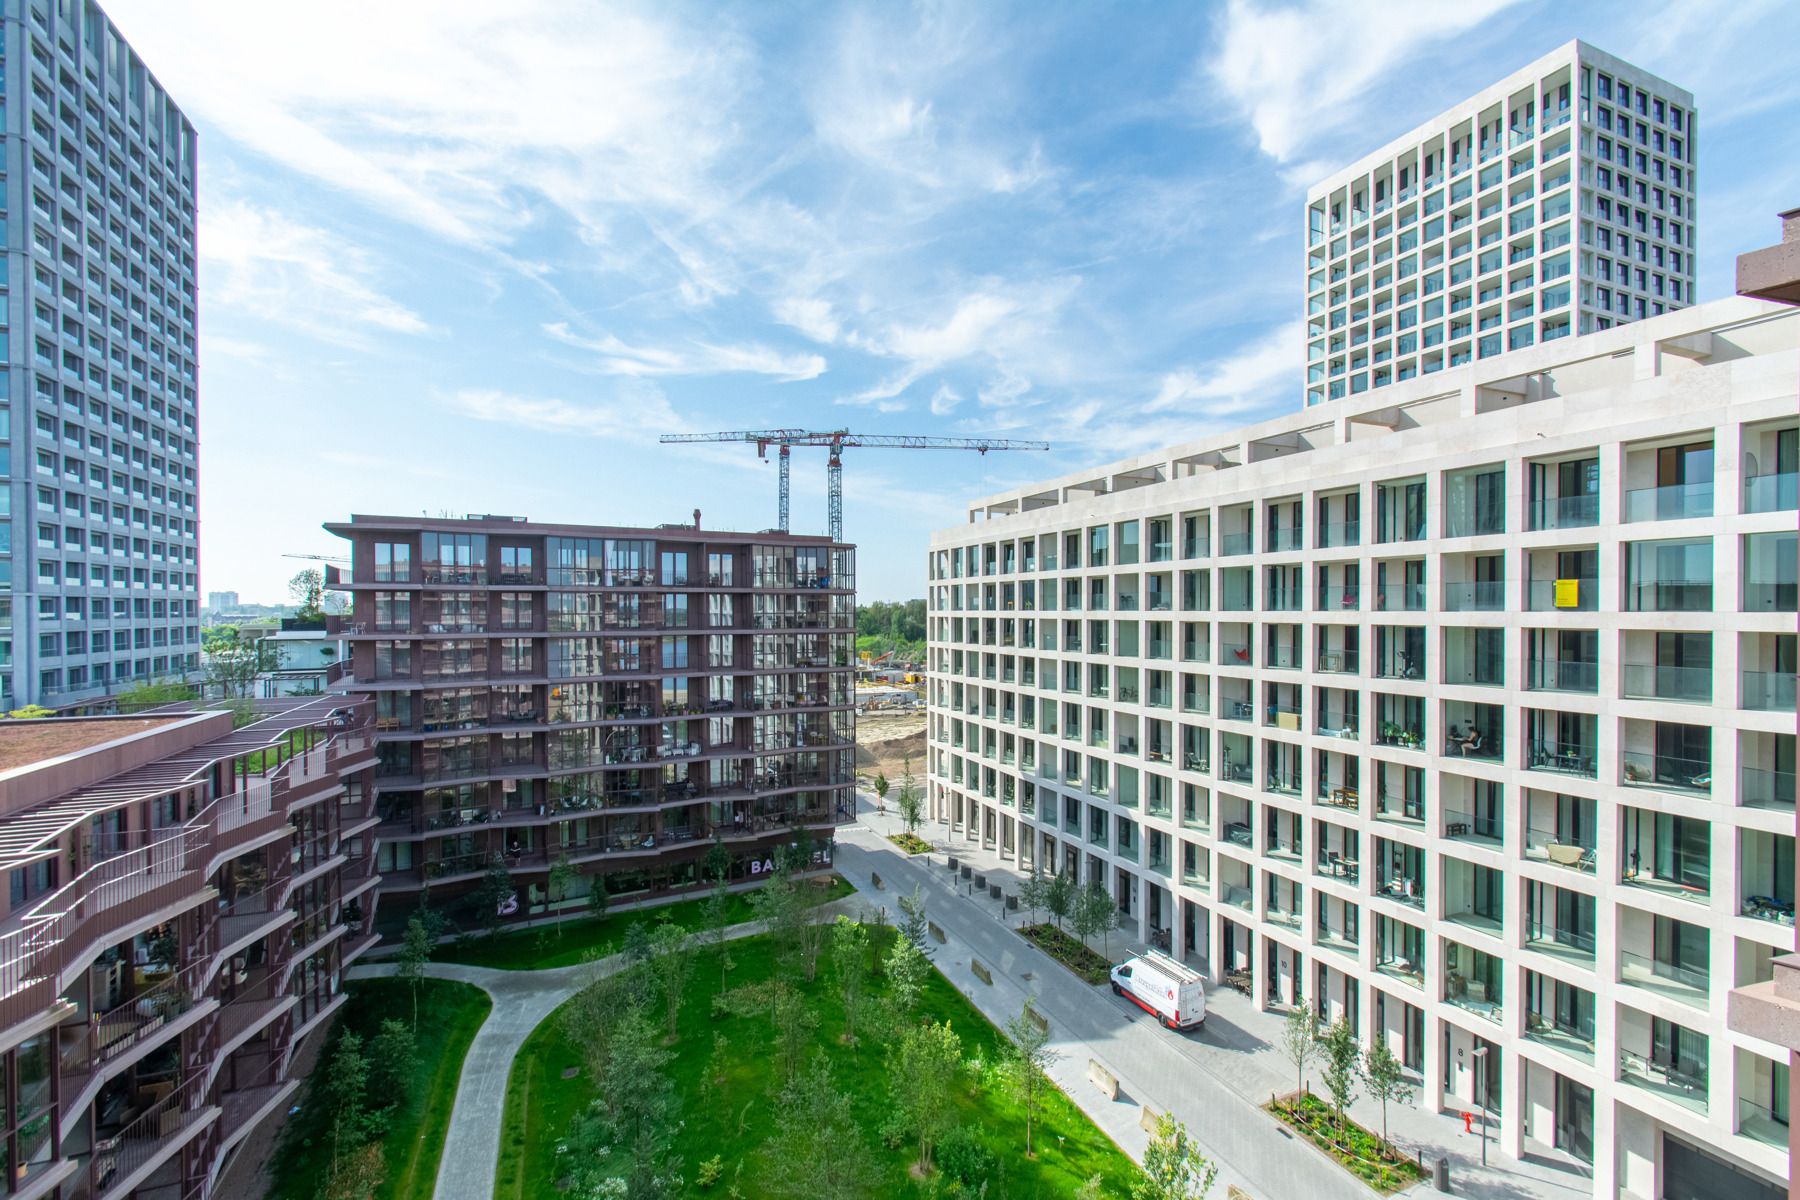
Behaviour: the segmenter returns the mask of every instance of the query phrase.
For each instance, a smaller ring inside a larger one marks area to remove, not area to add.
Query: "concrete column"
[[[1523,1056],[1496,1048],[1489,1053],[1489,1065],[1500,1070],[1502,1101],[1505,1107],[1499,1119],[1499,1144],[1502,1152],[1515,1160],[1522,1159],[1526,1112],[1528,1107],[1526,1092],[1526,1064]]]
[[[1422,1025],[1424,1029],[1423,1064],[1423,1098],[1427,1112],[1435,1113],[1445,1111],[1444,1064],[1444,1023],[1428,1013]]]

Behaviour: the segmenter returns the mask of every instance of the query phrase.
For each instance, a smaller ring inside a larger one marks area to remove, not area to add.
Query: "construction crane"
[[[732,442],[754,444],[760,458],[765,458],[771,445],[778,449],[779,486],[778,527],[783,533],[789,530],[791,447],[812,446],[828,448],[828,502],[829,532],[832,542],[842,542],[842,450],[851,447],[943,450],[972,450],[984,455],[991,450],[1050,450],[1048,442],[991,438],[954,438],[912,435],[859,435],[846,430],[814,431],[795,429],[777,429],[754,431],[730,431],[696,434],[667,434],[659,439],[664,444]]]

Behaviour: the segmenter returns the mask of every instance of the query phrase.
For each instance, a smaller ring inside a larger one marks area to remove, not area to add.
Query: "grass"
[[[1048,923],[1023,926],[1018,932],[1090,985],[1098,985],[1109,981],[1112,964],[1107,958],[1088,947],[1079,939]]]
[[[488,994],[468,984],[427,979],[420,984],[416,1066],[404,1101],[392,1110],[386,1135],[382,1140],[383,1182],[373,1194],[374,1200],[431,1200],[448,1124],[466,1050],[492,1007]],[[299,1111],[288,1122],[271,1166],[270,1200],[312,1200],[322,1186],[329,1153],[327,1114],[309,1091]],[[407,985],[397,980],[383,979],[347,983],[348,1000],[311,1080],[320,1081],[340,1031],[354,1029],[368,1043],[384,1018],[411,1015],[412,999]]]
[[[889,840],[911,855],[926,853],[930,852],[931,848],[930,844],[910,831],[889,835]]]
[[[433,961],[509,970],[539,970],[578,964],[593,957],[603,957],[621,942],[628,926],[641,921],[651,926],[667,922],[691,931],[700,931],[704,922],[705,895],[658,906],[566,920],[553,925],[500,932],[490,936],[477,935],[436,949]],[[814,880],[818,904],[848,895],[855,889],[836,873]],[[727,922],[733,925],[756,917],[749,900],[751,892],[732,892],[727,901]]]
[[[1347,1170],[1371,1187],[1383,1192],[1395,1192],[1427,1177],[1425,1171],[1413,1160],[1395,1153],[1374,1134],[1347,1119],[1340,1126],[1335,1112],[1326,1102],[1308,1092],[1296,1099],[1274,1102],[1268,1109],[1286,1124],[1300,1132]]]
[[[701,1162],[718,1154],[725,1166],[723,1181],[706,1195],[727,1196],[734,1183],[744,1200],[763,1198],[761,1146],[770,1131],[771,1093],[779,1084],[780,1064],[769,1021],[764,1015],[711,1017],[717,966],[706,951],[681,1016],[672,1075],[684,1103],[679,1148],[689,1180]],[[1136,1166],[1059,1091],[1049,1090],[1035,1130],[1036,1158],[1023,1157],[1023,1111],[1010,1093],[992,1081],[990,1071],[970,1073],[970,1083],[954,1101],[964,1124],[1001,1161],[1005,1176],[988,1189],[989,1200],[1067,1200],[1088,1177],[1101,1174],[1108,1197],[1124,1198],[1138,1173]],[[554,1014],[527,1038],[508,1081],[495,1200],[528,1200],[555,1195],[560,1169],[554,1148],[593,1093],[586,1077],[563,1078],[566,1069],[582,1067],[581,1057]],[[852,1115],[865,1134],[876,1165],[869,1194],[886,1198],[930,1194],[908,1171],[917,1149],[909,1140],[890,1150],[876,1135],[892,1113],[884,1050],[867,1032],[855,1047],[840,1043],[844,1008],[828,961],[822,959],[817,982],[801,985],[820,1019],[813,1042],[832,1062],[835,1086],[847,1094]],[[935,970],[923,989],[919,1016],[953,1023],[968,1059],[996,1063],[1003,1035]],[[766,936],[732,943],[732,987],[768,980],[776,972],[774,946]],[[713,1086],[703,1080],[716,1031],[726,1036],[725,1082]],[[883,981],[869,980],[871,994],[881,993]]]

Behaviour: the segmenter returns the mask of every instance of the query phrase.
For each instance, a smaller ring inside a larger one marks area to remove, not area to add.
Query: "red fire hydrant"
[[[1465,1124],[1465,1133],[1472,1133],[1472,1123],[1473,1113],[1466,1111],[1461,1114]]]

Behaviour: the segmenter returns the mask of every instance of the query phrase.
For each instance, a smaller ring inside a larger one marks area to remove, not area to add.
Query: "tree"
[[[832,959],[845,1009],[845,1028],[843,1038],[844,1042],[854,1042],[856,1038],[856,1019],[866,979],[864,971],[864,956],[867,950],[868,934],[862,924],[840,914],[832,927]]]
[[[1075,882],[1071,874],[1064,872],[1053,874],[1045,892],[1044,907],[1055,918],[1056,926],[1060,932],[1064,921],[1072,915],[1077,894]]]
[[[650,961],[655,954],[653,941],[649,927],[640,920],[631,922],[626,929],[623,939],[621,952],[628,966],[636,966]]]
[[[917,1166],[923,1175],[931,1170],[934,1147],[945,1131],[959,1119],[953,1102],[956,1082],[962,1068],[961,1041],[948,1022],[940,1024],[932,1023],[905,1030],[893,1052],[890,1075],[896,1112],[916,1137],[918,1150]]]
[[[768,1171],[764,1184],[769,1194],[794,1200],[857,1200],[868,1195],[876,1167],[858,1124],[850,1116],[850,1097],[834,1089],[828,1058],[822,1053],[816,1053],[809,1067],[783,1086],[776,1103],[775,1132],[762,1148]]]
[[[1202,1200],[1212,1187],[1217,1175],[1217,1165],[1202,1155],[1184,1125],[1167,1113],[1158,1116],[1155,1131],[1145,1152],[1142,1177],[1133,1185],[1132,1200]]]
[[[546,878],[546,909],[559,904],[566,899],[579,880],[579,872],[566,854],[558,857],[550,868]],[[556,923],[556,932],[560,943],[563,931],[561,921]]]
[[[1338,1124],[1342,1127],[1346,1110],[1355,1098],[1358,1073],[1358,1046],[1353,1028],[1347,1020],[1340,1018],[1325,1032],[1321,1044],[1325,1061],[1324,1082],[1331,1096]]]
[[[1047,907],[1047,900],[1051,881],[1034,868],[1032,872],[1021,885],[1018,893],[1020,901],[1027,911],[1031,925],[1037,924],[1037,913]]]
[[[408,984],[413,1003],[413,1027],[417,1031],[418,995],[434,945],[426,920],[418,913],[408,919],[396,966],[395,976]]]
[[[512,877],[500,856],[496,855],[490,861],[477,892],[480,919],[490,936],[496,933],[511,909],[516,909],[516,888]]]
[[[700,874],[702,879],[717,886],[722,886],[728,882],[731,863],[731,854],[719,839],[715,837],[700,865]]]
[[[726,988],[726,974],[730,967],[726,936],[730,922],[730,892],[725,883],[721,880],[709,893],[702,906],[702,919],[706,935],[712,944],[720,972],[720,991]]]
[[[1306,1065],[1320,1058],[1321,1050],[1317,1020],[1311,1008],[1297,1000],[1286,1016],[1280,1036],[1281,1050],[1296,1067],[1296,1095],[1302,1090]]]
[[[265,638],[247,636],[236,626],[218,626],[209,632],[209,640],[203,643],[202,669],[205,682],[227,700],[249,698],[257,677],[280,667],[278,647]]]
[[[650,941],[656,978],[666,1009],[669,1041],[677,1039],[680,1007],[694,968],[692,938],[684,929],[672,923],[666,923],[658,926]]]
[[[590,1189],[599,1182],[598,1175],[617,1175],[622,1156],[625,1200],[662,1200],[681,1194],[681,1161],[674,1153],[674,1139],[679,1126],[679,1098],[666,1069],[673,1055],[657,1045],[657,1030],[643,1012],[633,1009],[621,1017],[613,1034],[611,1053],[598,1090],[600,1097],[582,1135],[574,1138],[572,1161],[583,1165]],[[617,1151],[617,1157],[600,1153],[604,1149]]]
[[[1082,889],[1074,903],[1071,921],[1074,932],[1085,942],[1095,933],[1105,931],[1109,939],[1110,931],[1116,920],[1114,903],[1098,883],[1091,882],[1086,888]]]
[[[589,1080],[604,1079],[610,1066],[614,1032],[625,1015],[635,1009],[641,1000],[631,979],[622,973],[595,978],[579,991],[561,1011],[561,1024],[569,1043],[579,1048]]]
[[[904,939],[912,943],[925,958],[932,958],[933,950],[929,940],[929,924],[926,914],[926,904],[920,885],[916,885],[910,896],[900,896],[897,901],[902,914],[899,928]]]
[[[907,774],[902,780],[896,799],[897,810],[907,832],[916,836],[917,830],[922,821],[924,804],[923,794],[912,779],[910,768],[910,759],[907,759]]]
[[[904,1022],[914,1012],[927,975],[930,969],[928,960],[916,944],[907,937],[901,936],[895,938],[887,957],[888,995],[897,1021]]]
[[[1362,1076],[1371,1097],[1380,1103],[1382,1116],[1382,1141],[1388,1141],[1387,1106],[1389,1102],[1403,1102],[1409,1091],[1404,1076],[1402,1063],[1393,1053],[1385,1037],[1377,1036],[1365,1053],[1362,1068]]]
[[[332,1174],[335,1178],[337,1164],[364,1142],[368,1130],[364,1100],[369,1071],[360,1035],[346,1029],[339,1037],[328,1064],[323,1082],[326,1111],[330,1113],[330,1134],[333,1148]]]
[[[884,772],[878,772],[873,783],[873,789],[877,795],[880,811],[885,812],[885,799],[890,789],[890,784]]]
[[[1034,1157],[1032,1137],[1035,1118],[1042,1105],[1046,1087],[1050,1086],[1046,1073],[1060,1056],[1050,1048],[1047,1026],[1040,1024],[1029,997],[1025,1000],[1019,1015],[1004,1027],[1010,1040],[1006,1062],[1007,1078],[1025,1113],[1025,1151],[1027,1158]]]
[[[115,694],[114,701],[118,712],[122,714],[133,714],[164,705],[198,699],[198,691],[193,687],[179,680],[171,679],[140,684]]]
[[[604,875],[597,873],[590,878],[586,907],[589,916],[596,919],[604,917],[608,909],[609,897]]]
[[[417,1060],[414,1031],[404,1022],[390,1018],[382,1021],[377,1034],[368,1042],[368,1074],[367,1095],[374,1106],[384,1108],[397,1104],[405,1098]]]
[[[289,595],[297,604],[296,619],[305,622],[322,621],[325,614],[322,604],[324,577],[322,572],[315,568],[308,568],[295,573],[288,582]]]

